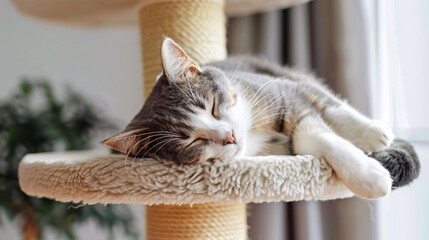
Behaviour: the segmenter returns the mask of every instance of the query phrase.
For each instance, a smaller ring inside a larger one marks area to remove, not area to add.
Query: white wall
[[[59,88],[67,82],[95,100],[97,104],[101,104],[116,116],[121,123],[126,123],[140,107],[142,90],[139,39],[138,29],[134,27],[124,28],[112,28],[88,29],[73,27],[66,27],[41,21],[23,16],[15,10],[9,1],[0,1],[0,97],[7,96],[8,92],[15,87],[19,79],[23,77],[45,77],[51,79]]]
[[[22,77],[34,78],[43,77],[50,79],[57,89],[61,89],[65,84],[69,84],[77,90],[88,96],[122,127],[137,113],[141,106],[142,99],[141,64],[139,44],[139,34],[136,27],[119,28],[86,29],[74,27],[66,27],[44,22],[23,16],[14,9],[10,2],[1,0],[0,5],[0,100],[5,98],[15,88]],[[9,240],[20,239],[16,225],[4,221],[3,215],[0,231],[0,238]],[[82,227],[79,231],[80,239],[106,239],[105,235],[99,233],[93,223]],[[138,218],[137,227],[142,228],[142,207],[134,205],[133,210]]]

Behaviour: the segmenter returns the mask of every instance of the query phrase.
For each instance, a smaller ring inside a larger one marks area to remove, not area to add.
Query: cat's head
[[[181,163],[190,163],[199,162],[214,158],[224,158],[236,156],[242,152],[248,128],[248,113],[243,101],[222,71],[218,69],[206,66],[202,67],[190,58],[180,46],[167,37],[162,43],[161,52],[163,71],[143,107],[126,128],[124,132],[106,140],[102,143],[122,153],[140,157],[152,157],[171,160]]]

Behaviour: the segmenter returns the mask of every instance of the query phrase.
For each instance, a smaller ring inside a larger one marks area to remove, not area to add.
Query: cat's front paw
[[[365,127],[360,137],[354,140],[354,144],[365,152],[370,153],[380,151],[390,146],[393,141],[395,137],[393,132],[390,127],[386,124],[380,121],[373,121]]]
[[[374,199],[385,196],[390,193],[392,185],[392,180],[389,171],[385,169],[382,165],[375,160],[368,157],[365,161],[365,167],[360,169],[363,170],[356,173],[358,174],[353,174],[349,175],[347,180],[346,186],[354,193],[358,196],[362,198],[369,199]]]

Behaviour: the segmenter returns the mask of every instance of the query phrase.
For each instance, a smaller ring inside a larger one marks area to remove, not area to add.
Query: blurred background
[[[316,0],[287,9],[228,19],[228,54],[250,54],[263,56],[277,62],[294,66],[304,71],[312,71],[324,78],[334,90],[367,115],[387,122],[392,125],[397,136],[414,143],[422,164],[422,174],[412,185],[393,191],[391,195],[377,201],[367,201],[356,198],[322,202],[309,202],[254,204],[250,206],[249,224],[251,239],[284,240],[370,240],[429,239],[429,177],[425,171],[429,154],[429,112],[426,105],[429,101],[429,70],[427,57],[429,53],[429,1],[425,0],[353,0],[349,1],[333,0]],[[35,106],[41,112],[51,114],[47,121],[52,121],[52,112],[67,111],[70,91],[83,101],[76,109],[88,109],[97,121],[107,125],[102,127],[89,123],[76,125],[88,141],[85,145],[73,145],[67,132],[75,129],[59,126],[57,130],[49,130],[49,137],[66,136],[62,146],[44,146],[40,149],[101,148],[97,143],[117,129],[122,129],[141,107],[142,95],[140,44],[138,28],[131,26],[87,28],[71,26],[66,27],[33,19],[19,14],[9,1],[0,1],[0,106],[13,106],[8,108],[0,108],[0,119],[5,119],[6,109],[13,109],[14,104],[40,103],[43,107],[47,100],[54,107],[46,109]],[[52,221],[71,225],[66,229],[49,222],[43,228],[43,239],[70,239],[69,230],[76,239],[132,239],[137,235],[144,236],[143,206],[123,206],[127,209],[112,209],[100,206],[91,211],[74,204],[66,204],[56,210],[66,212],[76,208],[81,210],[73,214],[74,218],[61,214],[53,216],[46,214],[45,219],[56,218]],[[23,227],[26,222],[24,211],[14,209],[10,203],[15,201],[3,190],[17,187],[0,178],[0,239],[22,239]],[[50,212],[50,205],[22,197],[22,201],[41,207],[38,213]],[[79,119],[56,119],[70,127],[70,121],[81,123]],[[78,224],[62,221],[61,217],[80,220]],[[0,168],[6,166],[4,154],[0,154]],[[55,93],[54,102],[47,92]],[[5,145],[0,145],[0,151],[5,152]],[[106,222],[102,218],[118,220]],[[131,230],[123,226],[125,221]],[[33,118],[40,115],[32,113]]]

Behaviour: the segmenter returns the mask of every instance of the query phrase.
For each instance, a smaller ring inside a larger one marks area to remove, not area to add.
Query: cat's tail
[[[406,141],[401,139],[395,139],[390,147],[382,151],[373,153],[371,156],[379,161],[390,173],[393,181],[392,188],[402,187],[409,184],[419,176],[420,170],[420,164],[419,159],[412,145]]]

